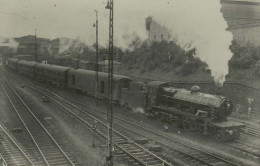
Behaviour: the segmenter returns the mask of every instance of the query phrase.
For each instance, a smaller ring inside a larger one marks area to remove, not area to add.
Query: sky
[[[220,0],[114,0],[114,45],[118,46],[124,49],[128,47],[132,40],[137,37],[143,40],[148,39],[148,33],[145,27],[145,17],[152,16],[155,21],[169,29],[172,37],[183,47],[188,44],[192,47],[187,49],[196,48],[196,56],[207,63],[212,72],[215,81],[223,83],[225,76],[228,72],[228,61],[232,56],[229,47],[233,38],[232,34],[226,30],[228,26],[221,12],[221,7]],[[95,44],[95,28],[93,27],[96,17],[94,10],[98,10],[99,30],[99,44],[106,47],[108,43],[109,10],[105,9],[108,0],[0,0],[0,18],[1,22],[0,31],[0,36],[9,37],[18,37],[26,35],[34,35],[36,28],[37,32],[37,36],[52,39],[59,37],[76,38],[90,45]]]
[[[91,0],[52,0],[5,0],[1,3],[0,10],[0,21],[1,19],[0,33],[2,36],[11,37],[17,37],[25,35],[32,35],[35,33],[35,29],[37,29],[37,35],[41,37],[53,38],[60,37],[69,37],[74,38],[81,37],[85,40],[87,38],[82,36],[87,36],[95,33],[95,29],[92,27],[95,20],[95,14],[93,10],[97,8],[94,4],[93,6]],[[94,0],[99,1],[101,5],[104,1]],[[100,30],[102,31],[103,26],[100,26]]]
[[[51,39],[59,37],[79,38],[89,44],[94,43],[95,41],[95,28],[93,27],[96,17],[94,10],[99,10],[99,35],[101,44],[107,44],[104,41],[108,39],[108,22],[109,10],[105,9],[107,2],[106,0],[0,0],[0,18],[1,22],[0,31],[0,36],[11,37],[18,37],[31,34],[34,35],[36,28],[37,32],[37,36],[49,38]],[[114,10],[115,20],[115,35],[124,33],[131,30],[130,29],[127,22],[135,20],[135,24],[131,28],[138,29],[142,28],[143,34],[138,34],[141,35],[146,36],[145,31],[145,25],[143,9],[147,3],[147,1],[131,0],[115,0]],[[149,5],[156,8],[156,5],[152,1]],[[141,11],[143,17],[140,22],[139,12]],[[117,30],[124,28],[123,32]],[[158,4],[166,2],[163,0]]]

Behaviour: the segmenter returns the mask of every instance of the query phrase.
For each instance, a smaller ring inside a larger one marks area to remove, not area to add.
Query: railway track
[[[247,134],[255,137],[260,138],[260,130],[254,127],[247,125],[246,129],[243,129],[243,132]]]
[[[215,165],[219,164],[228,165],[237,165],[237,164],[215,155],[212,153],[207,152],[192,146],[184,143],[181,141],[171,137],[166,136],[163,132],[155,131],[152,129],[147,128],[140,125],[139,126],[137,122],[132,122],[128,118],[126,121],[123,117],[114,116],[115,121],[114,125],[123,133],[125,133],[130,136],[134,133],[140,136],[148,139],[152,141],[150,142],[155,142],[160,145],[166,147],[169,151],[170,152],[182,160],[186,161],[184,162],[190,162],[187,164],[198,165]],[[106,117],[102,116],[106,113],[104,112],[100,112],[101,110],[77,101],[73,101],[83,106],[84,107],[91,107],[94,111],[93,116],[95,116],[99,118],[99,119],[103,119]],[[99,115],[95,114],[99,113]]]
[[[124,158],[131,165],[157,166],[162,166],[160,165],[168,166],[172,166],[173,164],[169,162],[168,162],[156,155],[151,152],[140,145],[136,143],[132,140],[128,138],[116,130],[113,130],[113,144],[115,149],[114,153],[116,157]],[[102,121],[84,111],[65,99],[45,89],[41,88],[42,91],[32,86],[29,87],[39,92],[50,99],[50,100],[54,102],[59,106],[65,111],[73,117],[78,120],[82,123],[90,128],[92,128],[94,120],[95,121],[97,122],[97,130],[94,132],[103,138],[107,140],[107,124],[106,119]],[[41,92],[44,90],[46,92]]]
[[[245,154],[246,153],[250,155],[256,157],[254,158],[259,159],[260,153],[260,148],[253,147],[253,145],[250,145],[238,140],[233,140],[235,141],[231,143],[227,143],[227,145],[231,147],[240,151],[244,152],[246,152],[242,154]]]
[[[5,93],[22,123],[24,128],[28,132],[24,133],[24,132],[16,137],[22,145],[23,142],[25,147],[33,153],[37,151],[34,150],[37,149],[38,154],[40,154],[32,165],[56,165],[54,166],[61,165],[75,165],[63,150],[53,137],[48,131],[25,103],[15,90],[7,80],[4,76],[0,81],[0,84]]]
[[[200,149],[191,146],[173,138],[165,136],[161,133],[156,132],[151,129],[146,128],[136,124],[137,123],[127,121],[119,117],[113,117],[118,121],[115,123],[118,127],[117,130],[120,130],[121,133],[125,133],[129,135],[134,133],[138,135],[143,137],[147,137],[151,140],[156,142],[161,145],[168,148],[173,154],[181,158],[185,159],[185,161],[189,161],[189,164],[196,165],[214,165],[218,164],[229,165],[237,165],[236,163],[215,155],[210,152],[204,151]],[[65,97],[53,93],[46,89],[39,87],[41,90],[38,89],[30,85],[27,85],[31,88],[43,94],[53,100],[57,103],[61,102],[66,103],[65,105],[69,105],[69,107],[73,107],[72,109],[80,111],[79,115],[84,114],[88,114],[88,116],[92,116],[92,119],[96,119],[100,123],[105,120],[104,113],[98,109],[82,103],[76,101],[72,101],[84,107],[88,107],[92,109],[96,112],[100,112],[100,115],[87,113],[80,108],[68,101],[69,100],[71,101],[71,99],[66,99]],[[117,139],[121,143],[126,143],[120,138],[116,137],[115,139],[117,144]],[[58,104],[62,107],[68,109],[62,104]],[[138,152],[135,148],[131,147],[134,151]],[[82,121],[84,121],[80,117],[76,117]],[[87,125],[90,126],[91,124]],[[140,154],[145,155],[141,153],[140,153]]]
[[[115,148],[115,155],[118,157],[125,158],[130,163],[134,165],[140,165],[151,166],[160,165],[171,166],[172,164],[164,160],[136,143],[127,137],[117,130],[113,130],[113,144]],[[71,115],[89,127],[92,127],[93,123],[90,122],[96,121],[97,123],[97,129],[95,132],[102,137],[106,139],[107,139],[107,124],[106,119],[101,120],[86,112],[69,102],[63,98],[52,94],[48,94],[44,93],[45,95],[65,110]]]
[[[30,165],[34,165],[33,162],[28,155],[8,133],[8,132],[1,124],[0,126],[0,143],[1,141],[0,150],[0,156],[2,163],[1,163],[3,166],[8,165]]]

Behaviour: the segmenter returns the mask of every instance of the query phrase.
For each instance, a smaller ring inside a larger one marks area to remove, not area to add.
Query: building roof
[[[23,36],[18,38],[14,38],[14,40],[20,43],[35,43],[35,36],[29,35],[25,36]],[[37,37],[36,40],[37,43],[48,42],[51,40],[45,38],[41,38]]]
[[[250,5],[260,5],[260,2],[255,0],[221,0],[221,3],[230,4],[235,4]]]

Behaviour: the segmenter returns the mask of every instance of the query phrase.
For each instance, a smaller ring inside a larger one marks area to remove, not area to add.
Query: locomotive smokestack
[[[197,85],[195,85],[191,87],[191,92],[200,92],[200,87]]]

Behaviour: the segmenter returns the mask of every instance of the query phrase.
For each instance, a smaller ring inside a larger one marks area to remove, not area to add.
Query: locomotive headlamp
[[[229,135],[233,135],[233,130],[226,130],[227,133],[229,133]]]
[[[230,107],[231,105],[228,99],[226,103],[227,107]]]

